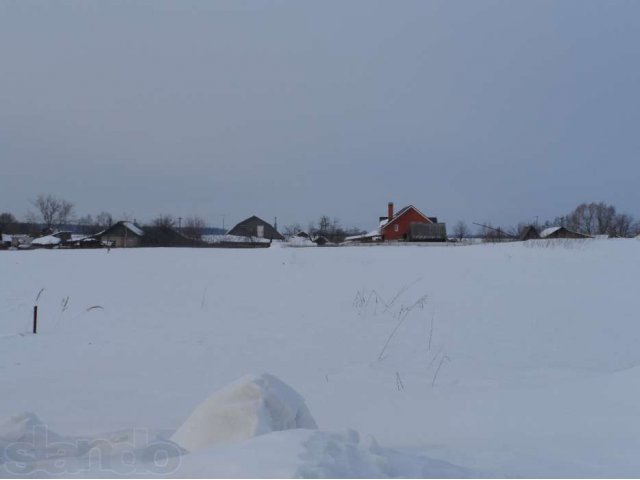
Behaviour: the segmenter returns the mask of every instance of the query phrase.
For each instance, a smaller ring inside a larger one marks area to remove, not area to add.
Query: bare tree
[[[554,226],[563,226],[571,230],[590,235],[600,235],[604,234],[614,236],[627,236],[632,233],[633,217],[627,214],[620,214],[616,212],[616,208],[603,202],[582,203],[568,214],[555,219]]]
[[[17,226],[17,221],[16,217],[12,214],[8,212],[0,213],[0,232],[5,233],[14,233]]]
[[[502,242],[508,240],[513,237],[501,227],[493,227],[490,221],[483,224],[479,224],[480,228],[481,226],[480,235],[484,242]]]
[[[326,215],[322,215],[319,220],[318,223],[319,232],[317,233],[321,234],[326,235],[328,232],[331,225],[331,221],[330,217]]]
[[[161,214],[152,221],[152,225],[156,227],[165,227],[174,228],[176,223],[176,222],[173,216],[169,214]]]
[[[293,236],[301,231],[302,231],[302,226],[298,223],[292,223],[294,224],[287,225],[283,227],[283,234],[285,237],[289,237]]]
[[[38,210],[42,222],[46,227],[48,229],[53,229],[53,227],[58,227],[69,222],[72,216],[74,205],[66,200],[57,198],[50,194],[46,195],[40,194],[32,203]]]
[[[202,218],[194,215],[186,218],[184,223],[184,227],[180,231],[186,236],[196,239],[200,240],[203,234],[206,227],[205,222]]]
[[[88,214],[86,215],[81,217],[77,219],[76,223],[79,225],[92,225],[94,224],[94,220],[92,216],[93,215]]]
[[[464,221],[458,221],[453,228],[453,236],[460,241],[470,236],[471,233],[470,230]]]
[[[630,236],[634,233],[633,224],[633,217],[627,214],[617,214],[612,220],[608,233],[612,236],[622,237],[626,237]]]
[[[98,229],[103,230],[110,227],[113,223],[113,218],[111,214],[105,211],[101,211],[95,218],[95,225]]]

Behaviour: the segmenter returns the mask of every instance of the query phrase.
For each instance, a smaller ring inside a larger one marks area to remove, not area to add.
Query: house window
[[[262,238],[264,237],[264,225],[257,225],[257,237]]]
[[[396,224],[394,226],[394,231],[397,232],[399,231],[399,226],[400,225]]]

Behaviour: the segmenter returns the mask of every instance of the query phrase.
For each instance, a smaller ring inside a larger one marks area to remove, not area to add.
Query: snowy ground
[[[637,477],[640,472],[640,298],[638,284],[640,241],[623,239],[431,248],[427,247],[273,248],[256,250],[154,249],[0,252],[0,477],[26,473],[41,476],[271,476],[484,476]],[[284,430],[217,444],[188,454],[169,438],[207,397],[244,375],[268,371],[288,384],[302,396],[319,429]],[[32,306],[39,290],[39,335],[30,335]],[[98,459],[91,456],[96,444],[103,448]],[[55,452],[43,460],[42,445]],[[164,462],[155,453],[168,453]]]

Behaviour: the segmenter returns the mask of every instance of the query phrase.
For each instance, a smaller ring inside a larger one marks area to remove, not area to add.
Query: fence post
[[[38,306],[36,305],[34,306],[33,315],[33,334],[36,334],[37,332],[37,324]]]

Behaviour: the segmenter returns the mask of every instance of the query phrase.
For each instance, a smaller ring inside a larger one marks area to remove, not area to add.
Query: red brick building
[[[389,201],[388,208],[388,213],[387,217],[381,217],[380,233],[383,241],[396,240],[406,240],[410,239],[411,229],[411,224],[414,223],[430,224],[437,223],[437,219],[428,217],[412,205],[405,207],[396,213],[394,213],[394,204]]]

